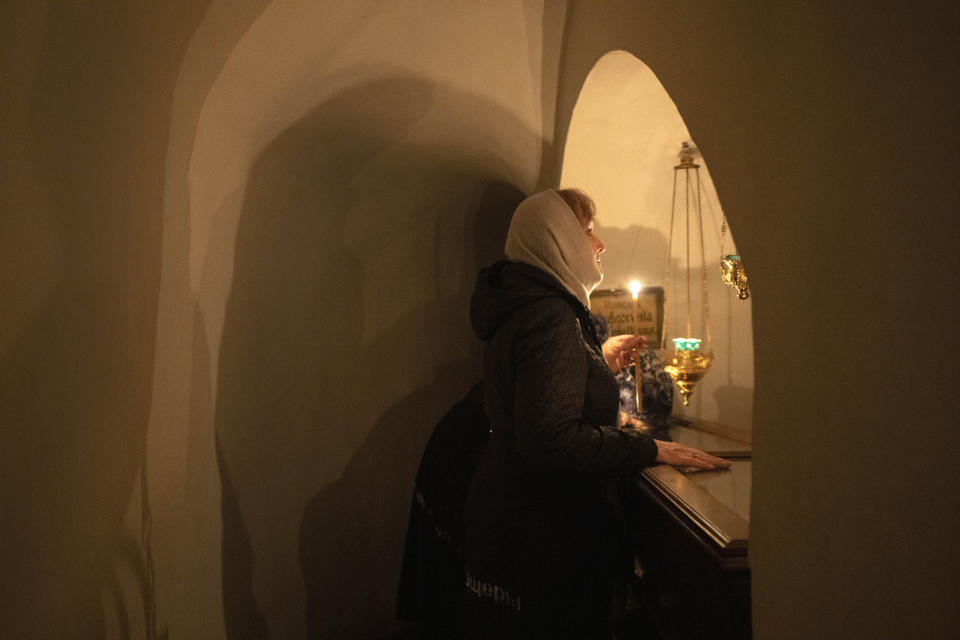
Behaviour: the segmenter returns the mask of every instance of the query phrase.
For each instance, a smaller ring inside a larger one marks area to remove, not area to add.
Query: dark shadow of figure
[[[227,307],[220,352],[216,408],[217,453],[223,491],[223,592],[228,638],[285,637],[303,632],[305,611],[308,635],[319,638],[379,637],[396,626],[393,613],[406,518],[417,461],[434,423],[480,374],[480,349],[469,330],[468,304],[477,268],[500,257],[510,213],[524,195],[509,184],[521,174],[483,143],[483,132],[496,129],[518,144],[536,139],[513,115],[484,99],[413,78],[392,78],[348,90],[311,111],[267,146],[251,170],[237,230],[233,284]],[[368,288],[366,264],[384,264],[376,250],[403,251],[401,259],[435,260],[437,279],[417,286],[429,295],[411,311],[385,318],[366,317],[362,294]],[[415,122],[436,111],[472,135],[468,148],[445,140],[432,146],[405,142]],[[437,255],[419,255],[393,234],[416,229],[424,248],[435,242]],[[399,397],[369,427],[365,418],[383,397]],[[419,353],[421,374],[394,365],[414,361]],[[356,224],[378,225],[357,234]]]
[[[436,370],[433,382],[402,399],[380,418],[349,464],[340,481],[316,494],[306,507],[301,527],[300,552],[308,600],[309,638],[379,638],[378,629],[396,625],[392,620],[359,620],[357,603],[375,599],[388,604],[392,619],[411,498],[418,462],[437,419],[480,377],[480,344],[475,341],[467,358],[446,363]],[[438,301],[436,306],[404,319],[401,326],[444,322],[457,323],[460,331],[469,331],[468,306],[477,266],[502,258],[502,244],[512,211],[525,195],[517,189],[501,182],[491,182],[484,186],[478,202],[473,205],[475,258],[464,256],[463,280],[456,297]],[[436,637],[436,620],[422,621],[408,630],[412,638]],[[460,601],[462,585],[459,581],[448,601]],[[355,559],[372,556],[374,560],[358,564]],[[457,625],[444,618],[442,625]]]
[[[244,525],[239,503],[220,447],[219,438],[216,438],[217,444],[216,454],[221,482],[221,514],[224,532],[221,549],[223,570],[222,583],[226,634],[231,640],[268,638],[266,620],[253,594],[252,588],[254,560],[249,538]]]
[[[355,384],[363,318],[360,305],[343,303],[363,286],[362,264],[344,242],[348,211],[360,195],[351,185],[368,160],[401,137],[429,106],[431,87],[423,82],[387,81],[347,92],[313,110],[267,146],[252,168],[237,230],[233,284],[226,312],[219,362],[216,423],[217,453],[223,492],[223,594],[228,638],[262,638],[285,633],[283,629],[269,629],[263,613],[272,603],[258,602],[253,586],[254,572],[266,587],[255,592],[281,594],[299,581],[295,573],[298,518],[313,486],[315,465],[324,465],[334,444],[349,438],[350,409],[341,399],[349,397],[346,387]]]

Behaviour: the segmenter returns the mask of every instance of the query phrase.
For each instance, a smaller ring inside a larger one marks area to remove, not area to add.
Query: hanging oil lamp
[[[680,163],[674,167],[670,227],[665,275],[665,300],[662,339],[660,353],[665,369],[679,389],[685,406],[689,406],[689,400],[697,384],[709,370],[713,360],[712,345],[709,318],[709,305],[707,287],[707,275],[701,202],[700,166],[694,161],[700,155],[696,148],[684,141],[679,155]],[[683,254],[686,268],[685,305],[680,304],[675,298],[671,274],[671,265],[674,254],[673,240],[682,233],[685,237],[685,250]],[[691,251],[691,243],[699,244],[701,269],[700,287],[701,303],[699,323],[695,327],[693,316],[693,267]],[[683,336],[668,341],[668,318],[671,309],[683,313]],[[675,233],[675,227],[683,227]]]
[[[727,228],[727,222],[724,214],[721,229],[720,252],[721,256],[720,260],[721,278],[723,283],[737,290],[737,298],[742,301],[748,299],[750,294],[747,285],[747,278],[740,255],[736,254],[725,254],[724,250]]]
[[[735,254],[722,255],[720,263],[722,283],[736,289],[738,300],[746,300],[749,296],[749,291],[747,285],[747,277],[740,256]]]

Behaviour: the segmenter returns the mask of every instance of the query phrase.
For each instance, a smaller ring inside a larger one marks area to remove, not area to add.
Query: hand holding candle
[[[609,367],[615,373],[624,367],[636,363],[638,351],[647,348],[646,337],[639,335],[624,334],[611,337],[604,342],[602,346],[603,353]]]

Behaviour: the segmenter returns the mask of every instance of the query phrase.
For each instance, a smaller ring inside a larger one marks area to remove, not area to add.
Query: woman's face
[[[593,220],[584,224],[582,223],[587,239],[589,245],[595,257],[596,261],[602,272],[602,266],[600,256],[605,250],[605,246],[601,240],[594,234],[594,225]]]

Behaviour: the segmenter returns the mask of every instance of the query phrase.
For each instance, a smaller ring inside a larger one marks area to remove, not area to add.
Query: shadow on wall
[[[664,262],[667,251],[667,238],[664,233],[653,227],[631,225],[625,229],[603,226],[604,210],[598,210],[597,234],[607,247],[602,259],[605,266],[605,276],[601,288],[626,288],[630,280],[638,278],[646,285],[663,286]]]
[[[737,385],[729,385],[715,388],[714,395],[718,408],[718,415],[717,422],[726,425],[749,425],[752,420],[752,413],[754,390],[749,387]]]
[[[388,79],[350,90],[317,107],[279,136],[256,161],[250,174],[238,228],[233,285],[226,312],[220,358],[216,421],[218,458],[223,491],[223,592],[228,638],[302,637],[307,619],[311,637],[336,638],[382,634],[393,627],[393,604],[411,490],[418,459],[434,422],[479,376],[479,344],[470,336],[468,303],[477,266],[499,258],[510,214],[523,195],[509,184],[518,171],[483,150],[483,135],[494,127],[526,142],[534,135],[511,116],[481,99],[414,79]],[[460,264],[436,264],[437,277],[415,287],[424,300],[363,343],[370,320],[361,301],[372,259],[348,241],[357,210],[374,211],[388,233],[392,223],[419,230],[427,245],[407,248],[388,236],[385,248],[421,262],[457,255]],[[455,126],[476,131],[477,148],[463,141],[429,145],[405,142],[413,124],[437,110]],[[452,242],[456,251],[419,252],[421,248]],[[441,287],[445,272],[458,274],[456,282]],[[430,381],[411,392],[425,370]]]
[[[435,370],[432,383],[407,395],[383,414],[338,481],[315,495],[305,507],[300,533],[300,558],[307,589],[307,609],[309,638],[377,637],[393,624],[394,604],[412,489],[422,450],[438,417],[482,374],[477,365],[480,344],[475,340],[473,353],[467,358],[440,364]],[[489,183],[473,215],[478,229],[476,248],[479,265],[500,257],[510,216],[525,194],[504,183]],[[374,353],[405,334],[443,318],[466,325],[467,295],[439,301],[442,313],[435,316],[432,309],[424,309],[404,319],[396,331],[371,348]],[[370,605],[374,605],[378,617],[371,616]],[[464,291],[472,291],[472,281]]]
[[[731,372],[736,355],[735,350],[741,346],[735,342],[739,336],[734,331],[733,321],[737,306],[744,303],[739,301],[725,289],[726,295],[719,300],[717,307],[722,315],[726,316],[727,321],[721,328],[720,335],[726,338],[720,346],[718,356],[726,358],[728,365],[725,385],[717,385],[712,392],[717,405],[717,423],[742,427],[752,427],[753,415],[754,389],[750,386],[735,384]],[[749,339],[753,339],[751,330]]]

